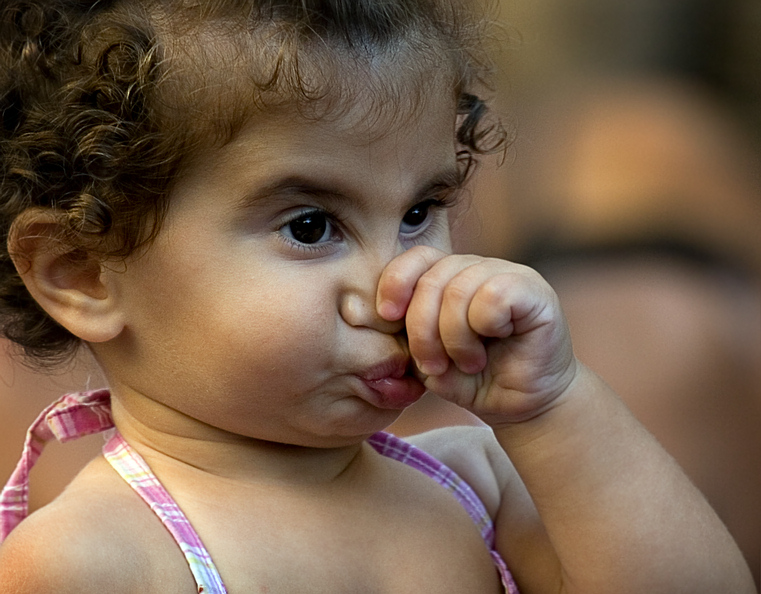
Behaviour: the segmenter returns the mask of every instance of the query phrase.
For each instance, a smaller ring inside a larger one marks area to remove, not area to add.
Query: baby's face
[[[381,430],[422,393],[422,386],[407,372],[408,352],[402,322],[386,322],[376,312],[376,284],[385,265],[401,252],[420,243],[450,250],[448,215],[442,203],[455,199],[460,179],[455,153],[455,111],[451,94],[441,92],[419,116],[380,138],[348,120],[310,122],[298,117],[262,117],[243,130],[228,146],[205,153],[176,185],[164,227],[147,254],[128,263],[127,272],[113,275],[119,284],[127,331],[101,355],[115,393],[148,398],[219,429],[248,436],[305,445],[340,443]]]

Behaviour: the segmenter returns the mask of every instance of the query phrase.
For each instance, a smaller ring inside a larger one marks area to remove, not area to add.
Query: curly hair
[[[27,357],[40,364],[65,361],[81,342],[46,314],[30,296],[14,266],[7,245],[10,228],[20,215],[31,208],[49,209],[63,222],[60,240],[74,257],[86,253],[103,258],[124,258],[154,238],[162,223],[173,181],[186,162],[210,143],[224,144],[255,114],[290,106],[319,118],[347,107],[363,92],[377,115],[405,111],[388,107],[421,105],[431,78],[445,77],[453,91],[460,115],[457,137],[462,162],[469,166],[476,154],[498,150],[506,140],[498,124],[486,124],[484,103],[473,92],[489,68],[481,45],[483,20],[454,0],[5,0],[0,12],[0,332],[20,346]],[[351,78],[361,77],[362,85],[347,84]]]

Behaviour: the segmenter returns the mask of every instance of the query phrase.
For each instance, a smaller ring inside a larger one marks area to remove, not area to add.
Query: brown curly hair
[[[65,361],[79,347],[79,340],[49,317],[31,298],[14,266],[7,248],[9,229],[20,214],[31,208],[51,209],[64,222],[61,240],[73,254],[92,253],[101,258],[125,257],[154,238],[162,222],[172,184],[183,165],[202,147],[227,142],[250,117],[267,109],[289,106],[326,115],[350,104],[358,90],[345,79],[361,76],[363,91],[378,110],[421,103],[432,75],[448,77],[461,113],[458,135],[463,163],[470,163],[475,154],[498,149],[505,141],[499,125],[485,125],[485,104],[471,91],[488,69],[481,45],[483,21],[456,0],[4,0],[0,16],[0,331],[37,364]]]

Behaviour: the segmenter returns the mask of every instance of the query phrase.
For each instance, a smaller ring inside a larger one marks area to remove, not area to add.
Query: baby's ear
[[[105,277],[101,260],[86,251],[68,246],[62,238],[62,222],[54,212],[46,209],[30,209],[21,214],[12,225],[8,241],[9,252],[16,268],[32,297],[50,316],[73,334],[86,342],[104,342],[116,337],[122,330],[124,325],[113,294]]]

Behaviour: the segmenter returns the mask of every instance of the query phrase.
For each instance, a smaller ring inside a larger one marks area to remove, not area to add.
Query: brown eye
[[[288,223],[285,227],[288,233],[295,241],[305,244],[313,244],[330,239],[332,227],[330,222],[325,214],[319,211],[312,211],[302,215]]]
[[[430,210],[434,203],[433,201],[426,201],[417,204],[408,210],[402,219],[400,227],[400,232],[407,235],[416,233],[428,220],[430,216]]]

